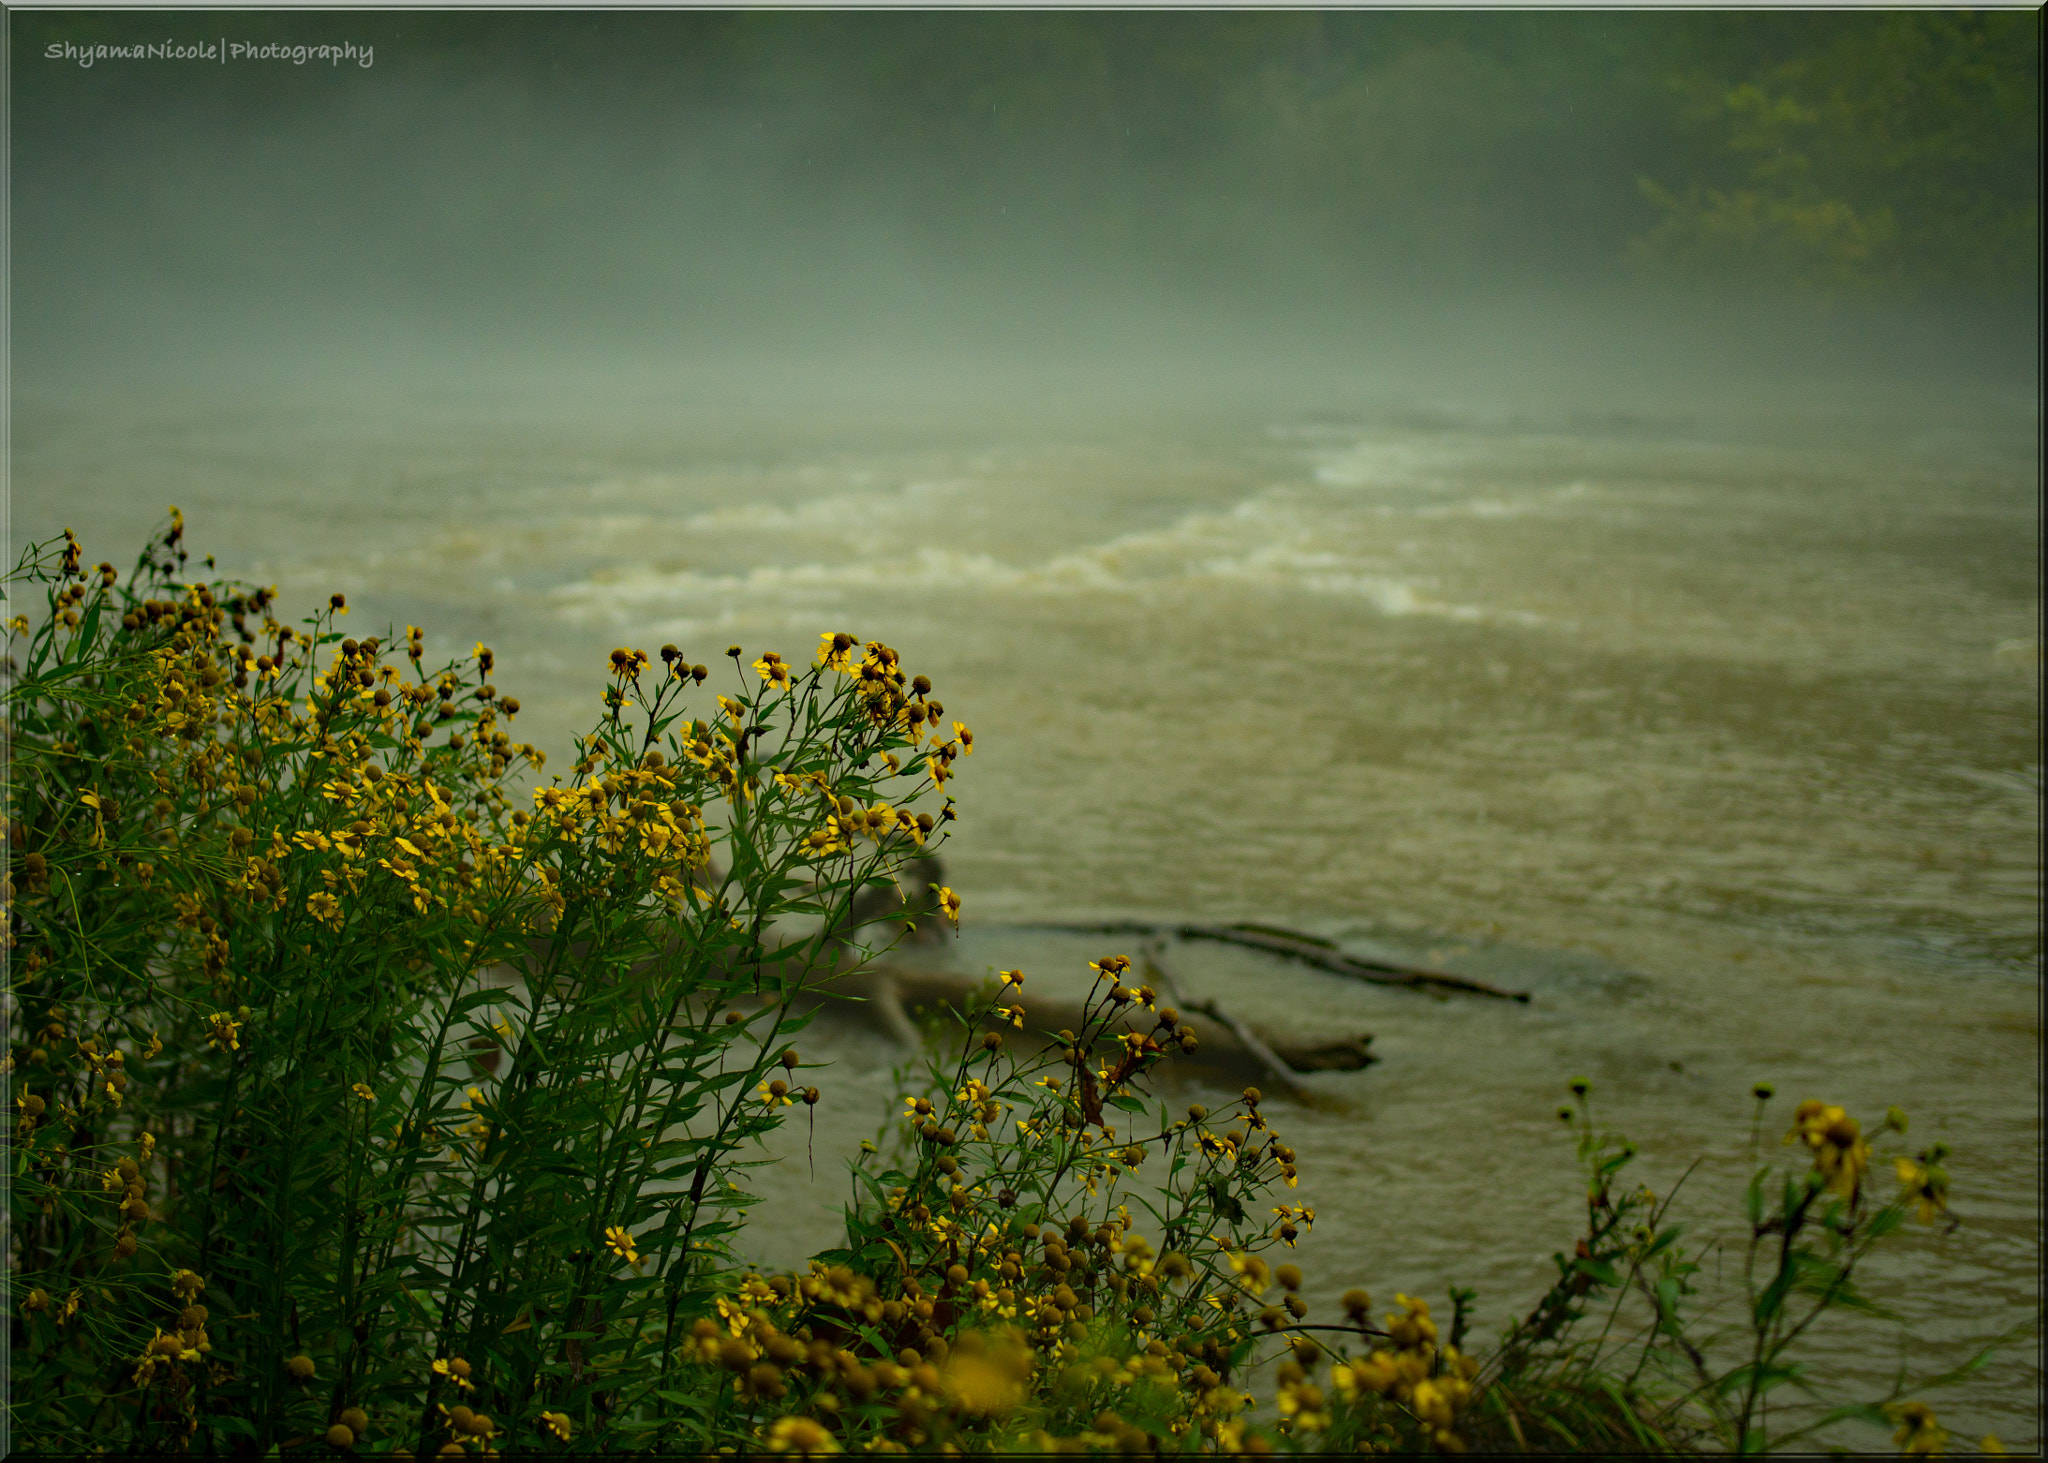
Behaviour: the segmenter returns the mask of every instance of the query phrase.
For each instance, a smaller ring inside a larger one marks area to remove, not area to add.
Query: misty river
[[[1455,405],[957,412],[464,401],[360,411],[23,409],[15,421],[16,542],[73,525],[92,556],[123,557],[172,500],[223,572],[282,585],[290,605],[346,590],[356,632],[420,622],[446,654],[490,642],[526,735],[558,756],[595,715],[610,647],[671,642],[712,663],[730,642],[807,661],[822,630],[888,641],[977,735],[957,784],[963,818],[944,856],[966,915],[943,959],[968,973],[1022,965],[1037,992],[1083,987],[1086,961],[1132,942],[1017,928],[1031,922],[1131,918],[1265,921],[1533,992],[1529,1006],[1362,986],[1243,950],[1183,945],[1170,956],[1182,985],[1282,1031],[1372,1033],[1376,1065],[1307,1079],[1318,1103],[1273,1105],[1319,1217],[1301,1255],[1322,1309],[1351,1284],[1439,1297],[1450,1283],[1477,1287],[1482,1337],[1534,1301],[1583,1215],[1569,1135],[1554,1117],[1570,1077],[1591,1078],[1596,1119],[1639,1140],[1643,1178],[1661,1193],[1704,1153],[1675,1210],[1701,1240],[1737,1232],[1754,1082],[1774,1082],[1770,1148],[1804,1096],[1843,1103],[1873,1126],[1889,1102],[1953,1148],[1956,1230],[1916,1231],[1881,1255],[1869,1289],[1905,1316],[1913,1368],[1947,1367],[2037,1313],[2040,1211],[2038,466],[2030,414],[1703,417],[1502,413]],[[897,1109],[893,1047],[864,1028],[824,1023],[805,1040],[827,1094],[812,1126],[794,1119],[758,1181],[749,1247],[782,1265],[836,1241],[846,1154]],[[2036,1441],[2037,1342],[2006,1349],[1943,1405],[2020,1447]],[[1900,1360],[1896,1327],[1839,1316],[1814,1341],[1833,1393],[1881,1394]],[[1707,1259],[1733,1282],[1740,1244]]]
[[[67,527],[124,568],[173,502],[221,575],[279,585],[290,617],[345,591],[356,636],[423,625],[431,664],[486,644],[552,774],[597,715],[612,647],[675,644],[725,678],[728,644],[808,664],[822,631],[887,642],[976,735],[944,861],[964,919],[935,959],[966,975],[1022,966],[1029,999],[1084,986],[1087,961],[1135,943],[1043,928],[1082,921],[1259,922],[1530,992],[1528,1005],[1364,985],[1237,947],[1179,942],[1161,956],[1186,992],[1291,1037],[1370,1035],[1375,1062],[1268,1104],[1318,1217],[1299,1254],[1319,1320],[1351,1286],[1428,1298],[1473,1286],[1480,1350],[1541,1295],[1586,1219],[1571,1133],[1555,1117],[1572,1078],[1590,1079],[1594,1120],[1642,1145],[1633,1174],[1673,1200],[1726,1322],[1738,1321],[1754,1084],[1771,1082],[1765,1159],[1809,1096],[1949,1145],[1955,1228],[1912,1226],[1878,1250],[1866,1287],[1905,1323],[1833,1310],[1802,1344],[1822,1399],[1868,1401],[2018,1337],[1932,1404],[1963,1445],[1990,1430],[2016,1452],[2041,1446],[2040,36],[2038,10],[835,9],[11,12],[6,530],[12,554]],[[897,1048],[855,1022],[821,1022],[803,1037],[825,1097],[765,1154],[743,1248],[777,1266],[837,1242],[847,1155],[901,1109]],[[1235,1092],[1193,1072],[1168,1079],[1175,1107]]]

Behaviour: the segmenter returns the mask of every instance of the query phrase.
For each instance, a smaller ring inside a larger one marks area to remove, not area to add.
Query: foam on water
[[[790,606],[842,606],[864,597],[917,596],[935,592],[1061,596],[1135,596],[1206,581],[1238,587],[1351,598],[1389,616],[1434,615],[1467,622],[1498,616],[1522,624],[1541,623],[1542,615],[1436,600],[1431,575],[1393,572],[1386,555],[1335,549],[1332,544],[1366,545],[1366,517],[1387,507],[1308,503],[1284,489],[1259,492],[1222,511],[1186,513],[1164,529],[1127,533],[1027,563],[1010,562],[981,546],[1003,536],[1003,515],[995,504],[971,498],[965,488],[914,484],[893,495],[828,495],[788,505],[743,504],[695,514],[671,526],[650,515],[600,518],[597,533],[620,539],[695,547],[695,556],[729,561],[766,553],[776,557],[732,572],[658,568],[647,560],[607,567],[549,590],[549,599],[568,623],[654,629],[709,624],[700,609],[720,605],[720,623],[751,612],[779,621]],[[1529,508],[1488,498],[1410,510],[1417,518],[1462,513],[1485,518],[1513,517]],[[931,520],[932,531],[967,546],[925,543],[909,550],[878,527],[915,514]],[[838,559],[786,562],[786,552],[809,550],[820,537],[837,538]],[[948,508],[980,532],[971,537],[942,523]]]

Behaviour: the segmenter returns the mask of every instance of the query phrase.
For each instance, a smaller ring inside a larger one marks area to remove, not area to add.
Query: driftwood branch
[[[822,983],[805,993],[801,1000],[880,1027],[908,1045],[915,1046],[919,1038],[906,1013],[943,1005],[967,1015],[980,982],[961,973],[913,967],[871,966]],[[1325,1034],[1308,1039],[1264,1028],[1253,1033],[1268,1055],[1262,1058],[1246,1046],[1232,1026],[1200,1009],[1183,1009],[1182,1022],[1199,1040],[1191,1065],[1231,1071],[1249,1080],[1265,1080],[1275,1057],[1292,1072],[1357,1071],[1373,1063],[1370,1033]],[[1025,997],[1027,1031],[1049,1043],[1062,1028],[1078,1032],[1089,1019],[1083,999],[1050,994]],[[1136,1007],[1111,1023],[1113,1036],[1124,1029],[1149,1031],[1149,1019],[1141,1021]],[[989,1012],[984,1017],[989,1029],[1008,1035],[1009,1023]]]
[[[1259,925],[1164,924],[1133,921],[1112,921],[1095,923],[1037,922],[1019,927],[1077,933],[1125,934],[1143,936],[1172,935],[1184,940],[1210,940],[1252,948],[1308,964],[1361,982],[1409,988],[1454,990],[1487,997],[1529,1003],[1529,992],[1510,990],[1473,978],[1446,972],[1346,955],[1331,943],[1306,934]]]
[[[1207,1016],[1230,1031],[1240,1044],[1265,1070],[1269,1079],[1292,1096],[1302,1097],[1304,1089],[1291,1070],[1251,1028],[1223,1010],[1213,1000],[1195,1000],[1187,998],[1170,972],[1160,962],[1157,945],[1146,948],[1143,958],[1147,974],[1170,993],[1181,1007]]]

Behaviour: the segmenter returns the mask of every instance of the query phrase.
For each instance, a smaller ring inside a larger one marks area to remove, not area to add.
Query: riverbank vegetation
[[[804,1055],[811,994],[848,975],[846,928],[859,892],[945,844],[973,734],[886,644],[827,632],[811,655],[610,651],[597,724],[558,762],[516,736],[520,702],[496,687],[491,649],[430,664],[424,632],[347,635],[342,595],[293,621],[274,590],[193,579],[176,512],[128,575],[91,561],[71,535],[29,549],[10,582],[7,811],[10,1427],[21,1450],[388,1456],[610,1452],[1766,1451],[1854,1422],[1914,1453],[1939,1452],[1948,1437],[1918,1388],[1835,1408],[1784,1404],[1825,1384],[1799,1358],[1816,1318],[1844,1309],[1887,1324],[1857,1283],[1871,1249],[1950,1221],[1942,1145],[1916,1145],[1896,1108],[1871,1125],[1819,1100],[1783,1115],[1760,1086],[1734,1294],[1712,1294],[1699,1248],[1632,1171],[1635,1147],[1597,1122],[1583,1082],[1558,1114],[1575,1138],[1586,1223],[1558,1254],[1556,1281],[1496,1343],[1471,1334],[1471,1296],[1344,1295],[1334,1315],[1312,1312],[1294,1248],[1313,1231],[1282,1104],[1256,1090],[1171,1111],[1147,1083],[1196,1040],[1125,956],[1104,952],[1079,1023],[1049,1046],[1024,1038],[1031,980],[1001,971],[924,1046],[892,1138],[847,1156],[856,1186],[843,1243],[792,1274],[758,1274],[736,1258],[755,1139],[832,1094],[832,1072]],[[959,897],[935,885],[932,905],[957,921]]]

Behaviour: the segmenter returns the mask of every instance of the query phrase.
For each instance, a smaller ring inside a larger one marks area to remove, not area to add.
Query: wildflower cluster
[[[734,679],[721,695],[676,647],[614,652],[600,719],[565,774],[513,734],[520,702],[496,687],[490,648],[430,668],[423,631],[347,636],[344,595],[287,624],[275,590],[191,580],[176,512],[130,574],[88,564],[75,537],[30,549],[8,592],[40,591],[47,614],[9,621],[8,1008],[14,1112],[17,1437],[64,1449],[133,1426],[135,1446],[266,1446],[363,1412],[394,1442],[534,1447],[595,1431],[625,1441],[656,1427],[651,1391],[678,1362],[671,1346],[717,1289],[744,1195],[739,1152],[778,1120],[750,1097],[803,1023],[792,998],[843,963],[836,941],[858,890],[943,838],[953,808],[916,806],[945,780],[966,734],[935,740],[939,704],[887,647],[844,637],[837,663]],[[173,1272],[207,1286],[209,1308],[165,1294]],[[859,837],[829,836],[865,809]]]

